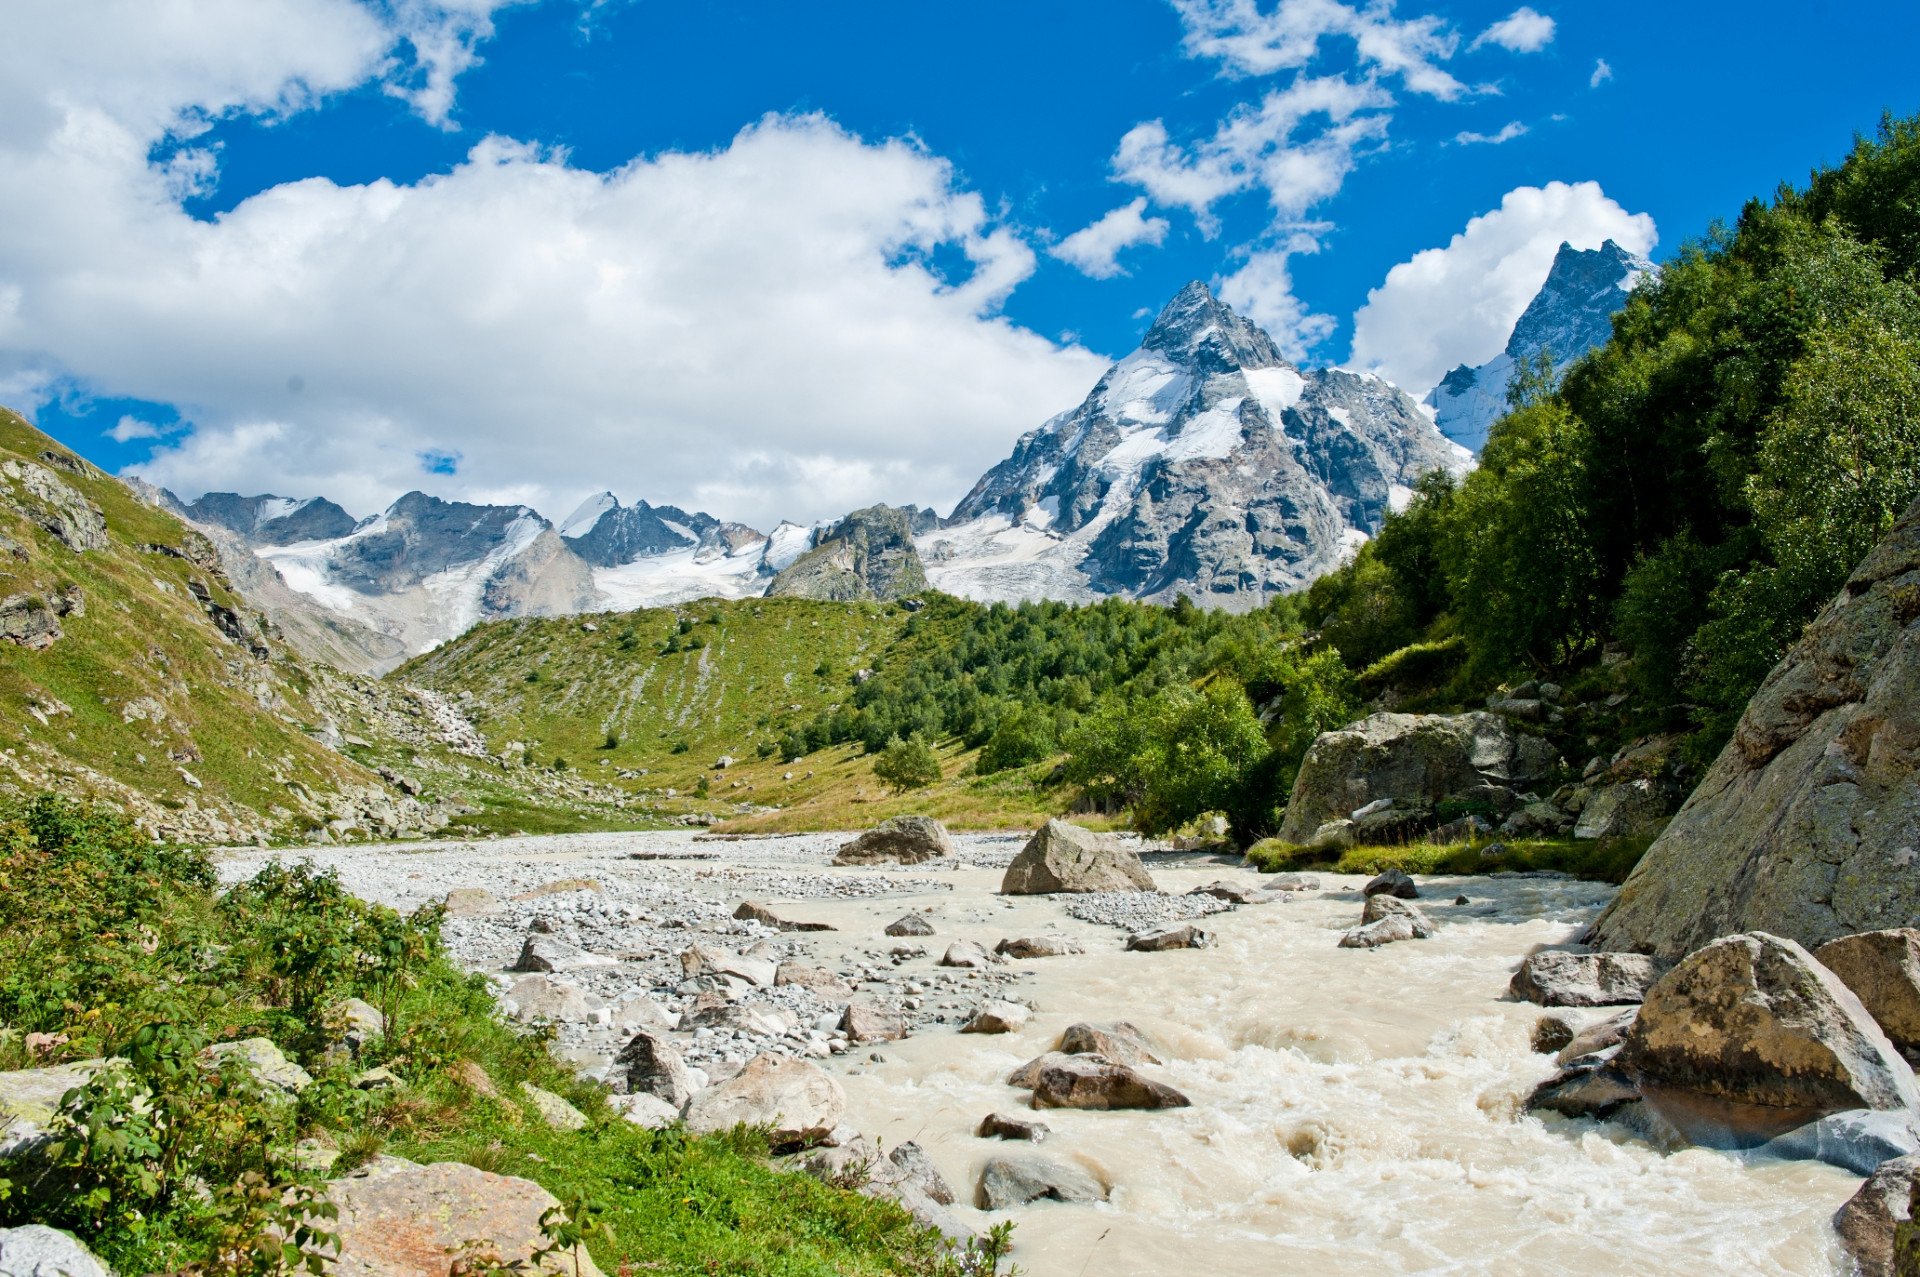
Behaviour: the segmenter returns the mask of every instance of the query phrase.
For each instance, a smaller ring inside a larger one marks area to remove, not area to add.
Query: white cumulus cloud
[[[1231,74],[1264,76],[1305,67],[1319,56],[1323,40],[1348,39],[1362,70],[1399,77],[1409,91],[1449,100],[1464,93],[1467,88],[1438,64],[1454,56],[1459,37],[1442,18],[1430,14],[1404,19],[1395,17],[1392,3],[1373,2],[1361,7],[1330,0],[1279,0],[1271,9],[1262,10],[1256,0],[1172,0],[1183,24],[1185,46],[1192,56],[1218,59]]]
[[[1533,53],[1545,48],[1554,38],[1556,31],[1556,20],[1524,5],[1504,18],[1492,24],[1475,39],[1470,47],[1476,49],[1489,45],[1494,45],[1517,53]]]
[[[208,488],[329,496],[364,514],[417,486],[452,498],[525,500],[553,514],[601,487],[755,522],[829,517],[876,499],[951,502],[1024,431],[1082,397],[1104,361],[1012,325],[997,308],[1036,260],[943,159],[910,140],[863,140],[821,116],[768,116],[714,151],[647,154],[605,173],[575,166],[564,153],[504,137],[479,138],[459,165],[415,182],[298,180],[262,190],[210,221],[187,214],[182,191],[219,180],[215,156],[173,159],[208,118],[235,112],[284,115],[359,84],[395,85],[430,123],[458,120],[451,87],[501,4],[480,0],[364,5],[343,0],[113,0],[120,26],[46,0],[31,0],[0,46],[0,185],[20,193],[0,223],[0,387],[15,396],[52,387],[177,405],[191,427],[165,439],[139,473],[189,496]],[[421,458],[457,458],[454,475],[431,474]]]
[[[1158,245],[1164,241],[1170,225],[1165,218],[1145,217],[1146,197],[1140,197],[1109,212],[1087,226],[1065,237],[1048,250],[1051,255],[1072,265],[1090,277],[1100,279],[1111,278],[1124,273],[1117,261],[1117,255],[1125,249],[1139,245]]]
[[[1337,323],[1332,316],[1315,313],[1295,294],[1290,269],[1291,256],[1319,251],[1319,241],[1309,233],[1299,231],[1278,247],[1264,247],[1251,251],[1240,268],[1223,280],[1219,291],[1222,300],[1266,330],[1289,359],[1299,362],[1332,333]]]
[[[1354,338],[1348,365],[1379,373],[1417,396],[1426,392],[1452,367],[1481,364],[1502,350],[1515,323],[1544,281],[1561,242],[1592,250],[1610,238],[1634,253],[1649,254],[1658,237],[1651,216],[1631,213],[1607,196],[1596,181],[1518,187],[1504,196],[1499,207],[1473,219],[1443,247],[1428,249],[1393,267],[1354,317]]]

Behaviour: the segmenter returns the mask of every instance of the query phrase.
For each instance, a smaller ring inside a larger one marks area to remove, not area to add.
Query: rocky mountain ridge
[[[1624,306],[1631,291],[1656,269],[1651,262],[1608,239],[1598,249],[1580,250],[1563,241],[1541,288],[1516,323],[1503,352],[1476,368],[1463,364],[1451,370],[1429,394],[1426,402],[1442,432],[1451,440],[1477,454],[1484,445],[1489,429],[1507,410],[1507,389],[1515,371],[1547,352],[1558,371],[1608,341],[1613,316]]]

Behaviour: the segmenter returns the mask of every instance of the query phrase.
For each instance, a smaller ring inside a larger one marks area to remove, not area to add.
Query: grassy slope
[[[820,751],[795,764],[756,749],[849,699],[859,671],[910,658],[912,644],[901,637],[908,613],[897,605],[766,598],[557,619],[523,619],[486,623],[390,675],[453,696],[472,693],[464,708],[496,752],[520,740],[540,766],[564,757],[572,770],[649,795],[651,806],[669,815],[693,810],[734,817],[724,829],[781,830],[861,827],[902,811],[929,812],[962,827],[1020,827],[1054,813],[1062,795],[1038,787],[1032,770],[987,778],[962,777],[973,755],[950,746],[942,751],[948,780],[927,790],[892,797],[872,775],[871,760],[849,745]],[[703,777],[711,790],[705,800],[693,795]],[[733,768],[714,770],[722,755],[736,760]],[[647,775],[622,780],[621,771]],[[605,749],[610,732],[619,744]]]
[[[0,751],[11,751],[14,765],[0,770],[0,784],[49,785],[123,799],[136,790],[191,829],[196,805],[270,823],[275,807],[290,815],[285,776],[320,791],[340,783],[378,783],[358,766],[313,741],[301,729],[316,717],[306,695],[310,674],[284,650],[262,663],[220,633],[186,589],[189,577],[208,583],[219,603],[244,609],[208,572],[178,558],[137,550],[142,543],[182,546],[189,532],[179,520],[136,499],[124,486],[88,466],[80,473],[48,467],[103,511],[112,545],[82,555],[1,503],[0,531],[28,548],[27,562],[0,555],[0,595],[53,592],[70,583],[83,591],[86,614],[63,619],[64,637],[42,652],[0,641]],[[10,411],[0,410],[0,458],[41,463],[42,451],[67,452]],[[164,705],[164,721],[128,720],[126,706],[145,697]],[[43,726],[26,709],[55,701],[71,709]],[[196,790],[181,774],[182,766],[202,784]]]

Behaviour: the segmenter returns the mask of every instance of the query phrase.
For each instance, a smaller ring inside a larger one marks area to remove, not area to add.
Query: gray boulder
[[[1407,940],[1430,938],[1431,928],[1424,928],[1410,916],[1395,913],[1352,928],[1342,934],[1336,945],[1343,948],[1372,948]]]
[[[1796,942],[1761,932],[1719,939],[1683,960],[1651,987],[1622,1045],[1618,1063],[1643,1081],[1737,1105],[1807,1111],[1810,1117],[1848,1109],[1911,1109],[1920,1103],[1914,1074],[1852,992]]]
[[[511,969],[517,972],[540,973],[563,973],[591,968],[616,965],[614,959],[585,951],[577,946],[547,934],[532,934],[526,938],[520,955]]]
[[[840,1026],[850,1042],[860,1045],[904,1039],[907,1035],[907,1025],[903,1015],[859,1002],[849,1002],[842,1015]]]
[[[1815,951],[1814,957],[1834,973],[1852,990],[1896,1047],[1911,1056],[1920,1051],[1920,929],[1901,928],[1847,936],[1827,943]]]
[[[533,1181],[491,1173],[460,1163],[413,1164],[396,1158],[384,1158],[327,1186],[327,1199],[338,1209],[337,1218],[325,1225],[336,1234],[340,1249],[328,1271],[365,1277],[408,1277],[445,1270],[446,1258],[470,1243],[486,1242],[504,1262],[528,1264],[532,1271],[572,1277],[602,1277],[584,1247],[547,1256],[537,1267],[529,1263],[546,1242],[541,1219],[561,1203]]]
[[[1415,899],[1419,897],[1417,886],[1410,876],[1398,868],[1390,868],[1370,880],[1362,889],[1363,895],[1369,898],[1384,895],[1405,899]]]
[[[973,1034],[1003,1034],[1016,1031],[1025,1026],[1031,1018],[1030,1010],[1020,1004],[997,1000],[986,1003],[977,1010],[961,1028],[961,1032]]]
[[[881,863],[916,864],[932,859],[953,857],[956,850],[947,830],[940,821],[925,816],[907,815],[890,818],[840,848],[832,862],[837,865],[859,865]]]
[[[504,1001],[511,1017],[519,1022],[584,1023],[597,1020],[604,1023],[611,1014],[601,999],[570,983],[542,972],[522,976],[507,991]]]
[[[678,1110],[690,1100],[696,1087],[680,1054],[665,1034],[643,1029],[631,1037],[615,1058],[616,1076],[624,1081],[624,1090],[629,1094],[654,1096]]]
[[[1596,927],[1595,946],[1678,958],[1720,935],[1763,930],[1815,947],[1843,935],[1908,925],[1920,911],[1920,874],[1914,873],[1915,832],[1920,826],[1920,633],[1913,602],[1920,580],[1920,502],[1915,502],[1857,568],[1844,588],[1813,621],[1752,697],[1731,739],[1695,791],[1636,867]]]
[[[1107,1110],[1150,1110],[1189,1107],[1191,1101],[1176,1089],[1143,1076],[1126,1066],[1088,1055],[1054,1055],[1041,1064],[1035,1075],[1032,1105],[1035,1109],[1056,1108]]]
[[[98,1071],[110,1065],[106,1060],[92,1059],[43,1068],[0,1072],[0,1160],[10,1158],[44,1143],[64,1097],[69,1091],[86,1085]]]
[[[1134,1025],[1125,1021],[1083,1022],[1071,1025],[1063,1032],[1056,1049],[1065,1054],[1093,1054],[1127,1065],[1158,1064],[1163,1062],[1146,1034]]]
[[[1527,956],[1509,983],[1510,996],[1544,1006],[1589,1007],[1638,1004],[1664,968],[1660,962],[1646,955],[1624,953],[1580,953],[1547,949]]]
[[[0,1228],[0,1277],[113,1277],[111,1271],[80,1241],[68,1233],[38,1223],[9,1228]]]
[[[936,933],[930,921],[918,913],[909,913],[887,926],[884,930],[887,936],[899,938],[918,936],[930,936]]]
[[[799,921],[783,918],[768,905],[754,901],[745,901],[736,910],[733,916],[737,920],[751,920],[773,929],[785,932],[819,932],[834,931],[833,927],[825,923]]]
[[[768,1127],[772,1146],[777,1149],[817,1143],[839,1127],[846,1111],[846,1095],[835,1078],[818,1067],[804,1061],[765,1054],[756,1056],[736,1076],[700,1091],[686,1108],[687,1128],[699,1134],[717,1133],[741,1125]]]
[[[976,1131],[976,1137],[1023,1141],[1036,1143],[1044,1141],[1050,1132],[1050,1128],[1043,1123],[1012,1117],[995,1112],[983,1119]]]
[[[979,943],[968,940],[959,940],[952,943],[939,960],[938,965],[945,967],[982,970],[991,966],[995,959]]]
[[[1106,1200],[1107,1190],[1097,1179],[1076,1163],[1035,1154],[997,1156],[988,1160],[982,1170],[977,1192],[977,1205],[984,1211],[1004,1210],[1042,1200],[1076,1203],[1092,1203]]]
[[[1381,799],[1392,799],[1398,807],[1430,807],[1444,799],[1488,783],[1521,790],[1550,775],[1556,764],[1557,754],[1545,740],[1516,730],[1505,718],[1485,711],[1452,716],[1378,713],[1338,731],[1322,734],[1308,751],[1291,794],[1279,838],[1290,843],[1307,844],[1326,823],[1340,819]]]
[[[291,1096],[302,1091],[314,1081],[306,1070],[291,1060],[269,1039],[258,1037],[212,1044],[201,1052],[201,1060],[212,1069],[225,1068],[231,1060],[261,1083]]]
[[[1135,853],[1110,836],[1097,834],[1059,820],[1049,820],[1032,838],[1008,866],[1000,889],[1003,894],[1031,894],[1154,891],[1156,887]]]
[[[1605,786],[1595,791],[1586,801],[1572,827],[1572,837],[1585,840],[1642,835],[1656,833],[1678,806],[1678,798],[1669,787],[1651,778],[1638,778]]]
[[[1213,942],[1212,933],[1189,924],[1166,924],[1129,935],[1126,946],[1129,951],[1154,952],[1178,949],[1209,948]]]
[[[1851,1110],[1824,1116],[1772,1139],[1758,1147],[1761,1153],[1785,1159],[1817,1160],[1868,1176],[1884,1163],[1920,1153],[1920,1130],[1916,1129],[1914,1114],[1880,1110]]]
[[[1084,946],[1078,941],[1069,937],[1054,935],[1042,935],[1002,939],[993,951],[998,955],[1018,959],[1029,959],[1080,954],[1085,952]]]

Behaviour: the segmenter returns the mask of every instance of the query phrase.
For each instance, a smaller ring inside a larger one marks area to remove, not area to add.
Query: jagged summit
[[[1450,371],[1427,397],[1438,425],[1449,438],[1477,453],[1484,445],[1489,428],[1507,411],[1506,390],[1516,368],[1547,351],[1559,371],[1610,338],[1612,319],[1641,280],[1656,270],[1651,262],[1608,239],[1598,249],[1580,250],[1563,241],[1543,284],[1517,322],[1501,354],[1477,368],[1463,364]]]
[[[1219,300],[1206,283],[1197,280],[1189,283],[1164,307],[1141,343],[1140,349],[1158,353],[1181,365],[1200,371],[1225,371],[1235,368],[1256,368],[1286,365],[1286,361],[1268,334]]]
[[[958,505],[945,527],[922,538],[921,553],[934,586],[980,599],[1089,598],[1107,594],[1166,600],[1182,592],[1221,606],[1255,607],[1276,592],[1297,588],[1334,565],[1408,495],[1421,473],[1462,468],[1470,458],[1447,442],[1407,396],[1384,381],[1335,370],[1301,371],[1286,361],[1267,333],[1194,282],[1167,304],[1139,348],[1110,367],[1081,405],[1020,438],[1011,456],[990,470]]]

